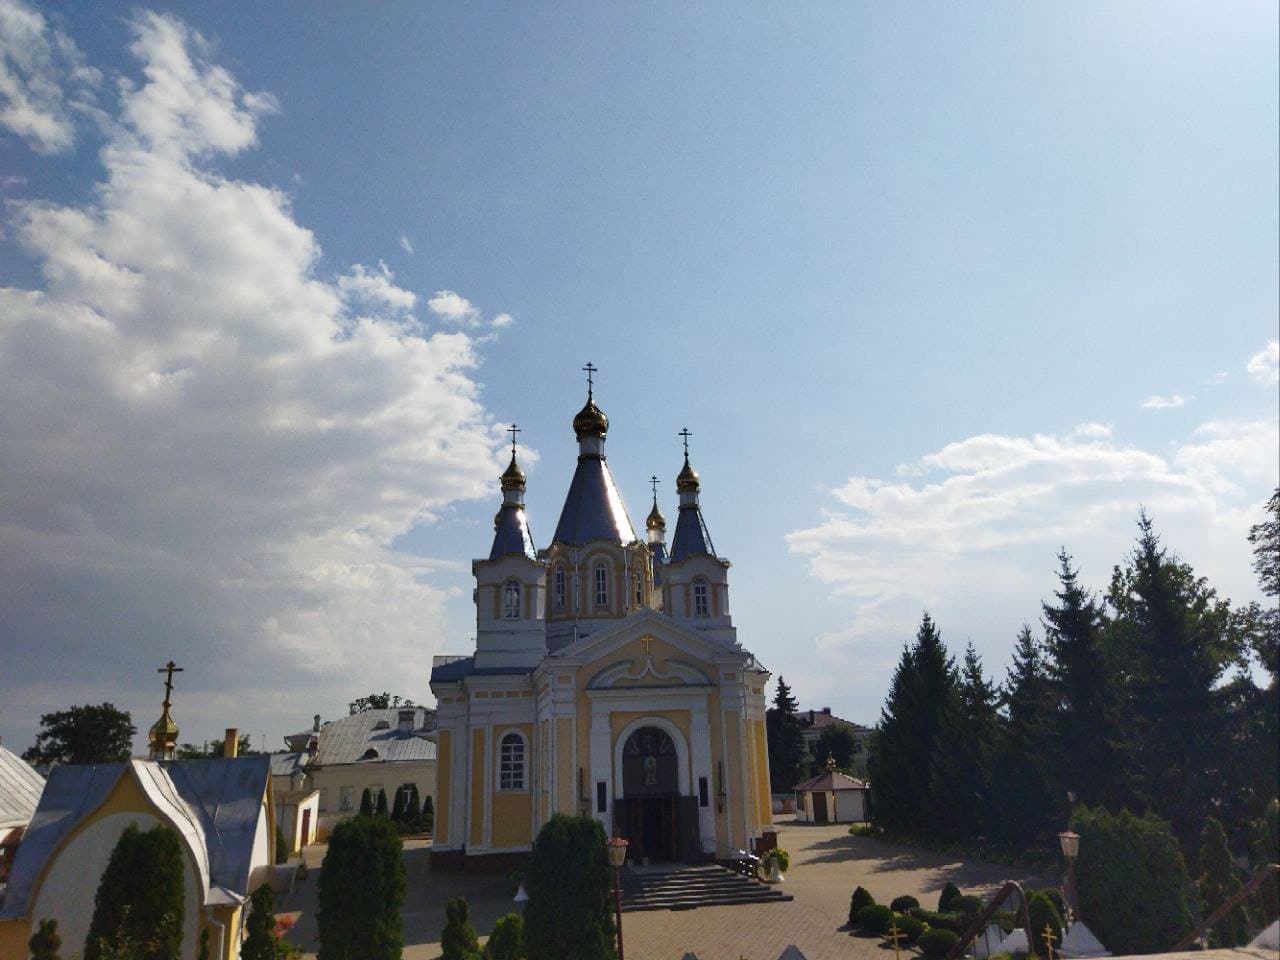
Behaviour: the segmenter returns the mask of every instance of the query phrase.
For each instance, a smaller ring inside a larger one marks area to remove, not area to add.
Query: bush
[[[525,908],[524,927],[526,949],[529,960],[612,960],[617,956],[612,911],[612,878],[605,851],[605,837],[601,825],[593,817],[556,814],[543,826],[536,839],[527,863],[526,888],[530,898]]]
[[[958,941],[960,936],[950,930],[938,928],[930,928],[922,933],[918,941],[918,945],[923,956],[929,960],[943,960]]]
[[[891,909],[896,913],[906,913],[913,909],[919,908],[920,904],[917,898],[909,895],[903,895],[894,899],[891,903]]]
[[[379,790],[377,796],[374,811],[374,815],[382,817],[389,817],[387,798],[385,790]]]
[[[908,911],[911,916],[926,923],[930,928],[946,929],[960,935],[967,931],[971,919],[967,914],[956,912],[945,912],[929,911],[918,908]]]
[[[484,950],[483,956],[488,960],[525,960],[523,937],[523,919],[518,913],[509,913],[498,920]]]
[[[144,833],[131,823],[122,833],[111,854],[98,886],[93,914],[83,952],[84,960],[99,960],[146,947],[146,960],[177,960],[181,955],[184,914],[184,856],[182,842],[177,832],[168,826],[159,825]]]
[[[28,944],[32,960],[59,960],[59,952],[61,945],[61,938],[57,932],[57,921],[53,919],[43,919],[39,921],[37,932],[30,939]]]
[[[422,802],[422,810],[421,827],[423,832],[428,833],[433,833],[434,829],[434,803],[432,795],[427,795]]]
[[[872,895],[862,886],[858,886],[853,893],[851,897],[849,909],[848,920],[850,926],[855,926],[857,922],[857,914],[864,907],[874,905],[875,901]]]
[[[848,830],[848,833],[853,836],[870,837],[880,837],[883,833],[883,829],[875,824],[867,822],[853,824]]]
[[[914,917],[904,913],[895,912],[891,923],[896,924],[898,931],[904,935],[906,944],[916,944],[926,928],[924,923]]]
[[[449,899],[446,905],[446,923],[441,936],[442,960],[480,960],[481,955],[476,932],[469,920],[469,904],[464,898],[455,897]]]
[[[1202,916],[1207,917],[1238,892],[1242,886],[1235,873],[1225,831],[1217,819],[1211,816],[1206,818],[1201,834],[1199,854],[1199,874],[1197,880]],[[1249,916],[1245,904],[1240,904],[1217,923],[1211,932],[1209,942],[1211,947],[1218,948],[1240,946],[1248,941]]]
[[[1065,922],[1068,913],[1065,899],[1062,891],[1057,888],[1046,888],[1038,892],[1047,897],[1057,911],[1060,918]],[[1032,891],[1028,891],[1029,896]]]
[[[873,904],[860,909],[857,915],[857,923],[865,932],[873,934],[883,934],[887,932],[894,916],[893,912],[889,907],[884,905]]]
[[[788,852],[781,848],[775,848],[766,852],[761,859],[761,866],[767,870],[771,861],[777,861],[779,871],[784,873],[790,868],[790,860]]]
[[[938,903],[938,912],[942,913],[950,910],[952,902],[963,893],[955,884],[948,882],[941,891]]]
[[[410,832],[422,832],[422,811],[419,792],[415,783],[410,788],[409,793],[402,816],[402,821]]]
[[[275,847],[274,864],[280,864],[287,863],[290,853],[289,845],[280,826],[278,824],[275,828]]]
[[[359,815],[366,816],[372,816],[374,812],[374,804],[371,792],[369,788],[363,788],[359,810]]]
[[[317,960],[343,960],[358,956],[363,960],[400,960],[403,944],[403,908],[405,897],[406,878],[401,841],[394,824],[385,817],[359,816],[339,822],[331,834],[318,885],[318,928],[320,944]]]
[[[1030,945],[1030,953],[1043,957],[1049,956],[1043,936],[1047,927],[1052,937],[1052,948],[1055,954],[1061,943],[1063,925],[1061,916],[1044,890],[1030,895],[1028,901],[1028,912],[1029,932],[1033,941]]]
[[[962,913],[970,917],[975,916],[983,910],[984,902],[980,897],[971,895],[963,895],[952,898],[946,911]]]
[[[270,886],[264,883],[252,892],[250,899],[250,909],[245,925],[246,937],[241,946],[241,960],[274,960],[276,952],[275,946],[274,897]]]
[[[1193,926],[1188,900],[1189,882],[1186,867],[1168,823],[1152,814],[1139,817],[1125,811],[1115,816],[1103,810],[1079,807],[1072,816],[1072,828],[1081,835],[1076,875],[1080,913],[1094,934],[1116,955],[1165,952]]]
[[[1280,800],[1273,800],[1253,826],[1253,839],[1251,847],[1253,870],[1267,864],[1280,862]],[[1273,875],[1261,883],[1254,901],[1256,914],[1265,926],[1274,922],[1280,912],[1280,877]]]

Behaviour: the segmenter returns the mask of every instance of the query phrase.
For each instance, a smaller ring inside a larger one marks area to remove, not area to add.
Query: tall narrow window
[[[520,612],[521,590],[519,581],[510,578],[504,585],[503,592],[503,618],[511,620],[520,618]]]
[[[635,576],[635,603],[637,608],[643,606],[643,577],[641,571],[636,571]]]
[[[563,610],[565,605],[565,574],[563,566],[556,566],[553,575],[553,589],[554,605],[556,610]]]
[[[499,789],[504,790],[525,790],[525,740],[519,733],[511,732],[504,735],[500,742]]]
[[[606,565],[602,562],[598,562],[594,568],[595,604],[598,607],[603,607],[608,605],[608,571]]]
[[[694,616],[705,617],[709,616],[709,590],[707,580],[700,578],[696,578],[693,583]]]

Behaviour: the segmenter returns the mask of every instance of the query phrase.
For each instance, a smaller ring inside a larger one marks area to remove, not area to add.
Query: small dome
[[[514,452],[513,452],[510,464],[500,477],[501,489],[505,491],[512,489],[524,489],[526,481],[525,475],[517,463]]]
[[[148,734],[149,743],[153,750],[163,750],[167,748],[171,749],[176,746],[179,731],[166,706],[159,721],[150,727]]]
[[[652,508],[646,520],[646,527],[648,530],[665,529],[665,519],[660,510],[655,499],[655,501]]]
[[[682,492],[697,491],[701,488],[698,474],[692,468],[686,455],[683,467],[677,478],[676,483],[677,491]]]
[[[609,420],[602,410],[595,403],[590,397],[580,412],[574,417],[573,426],[576,437],[580,439],[585,436],[594,436],[602,438],[606,435],[609,425]]]

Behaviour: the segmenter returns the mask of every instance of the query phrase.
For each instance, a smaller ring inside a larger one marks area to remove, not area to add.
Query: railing
[[[1185,950],[1202,937],[1234,909],[1253,894],[1265,880],[1280,873],[1280,864],[1267,864],[1257,870],[1247,884],[1225,902],[1182,939],[1172,947],[1172,953]]]
[[[966,932],[949,951],[946,960],[954,960],[963,955],[966,948],[986,927],[1006,898],[1013,892],[1017,892],[1021,902],[1020,919],[1027,936],[1028,945],[1034,943],[1031,931],[1026,896],[1018,881],[1007,881],[988,905],[979,913]]]

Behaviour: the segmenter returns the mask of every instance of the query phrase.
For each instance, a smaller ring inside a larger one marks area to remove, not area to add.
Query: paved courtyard
[[[872,839],[848,836],[847,826],[798,824],[788,820],[778,822],[780,845],[789,851],[793,862],[784,885],[795,901],[771,904],[716,907],[679,912],[665,911],[629,913],[622,917],[627,960],[678,960],[689,950],[703,960],[774,960],[787,945],[795,942],[810,960],[845,958],[885,960],[886,954],[879,940],[852,936],[845,929],[849,897],[856,885],[864,885],[881,903],[901,894],[913,894],[927,906],[933,906],[942,887],[950,880],[967,892],[988,893],[1006,879],[1042,881],[1004,866],[971,861],[964,862]],[[407,842],[408,895],[405,913],[405,960],[435,960],[440,954],[439,940],[448,897],[463,896],[469,900],[473,925],[483,935],[490,931],[496,919],[513,908],[505,877],[479,877],[455,874],[431,874],[426,867],[427,843],[416,840]],[[289,937],[312,957],[316,948],[314,913],[316,868],[280,910],[298,915],[298,925]],[[317,845],[306,852],[308,865],[318,868],[326,848]]]

